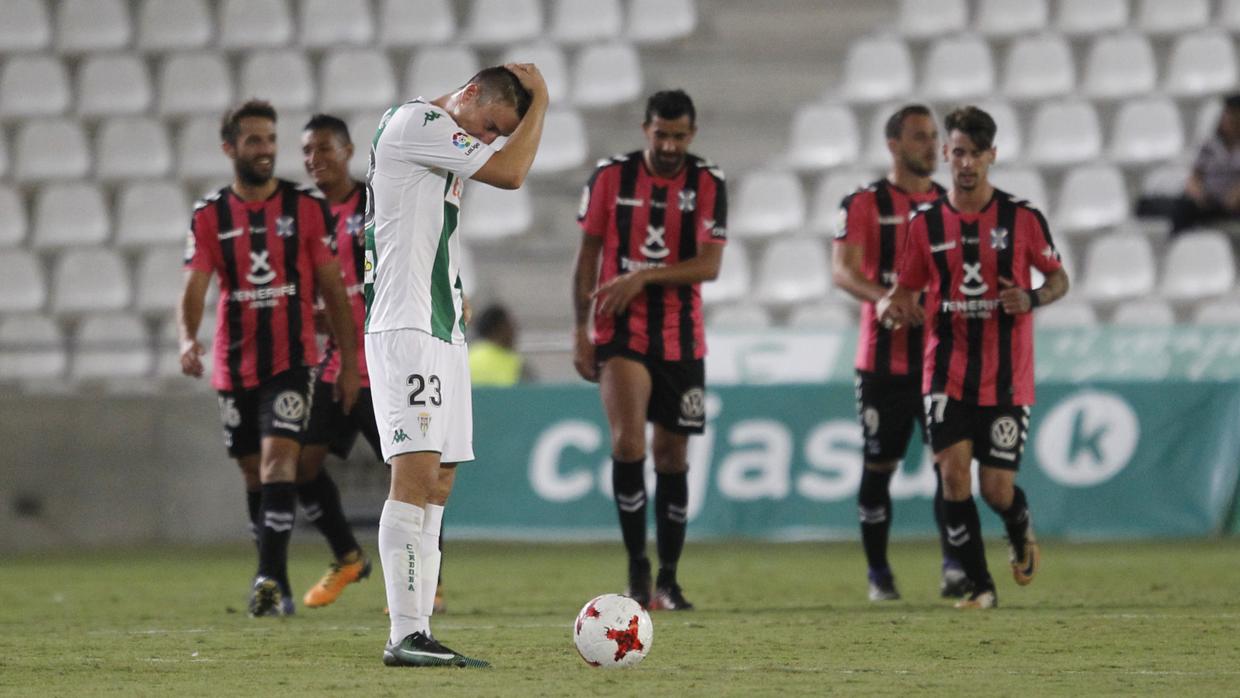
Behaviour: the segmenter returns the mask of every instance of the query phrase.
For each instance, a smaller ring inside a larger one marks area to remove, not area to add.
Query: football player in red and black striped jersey
[[[614,494],[629,560],[629,594],[645,606],[675,610],[689,610],[676,577],[688,516],[687,447],[689,435],[702,433],[705,424],[704,361],[706,350],[699,285],[718,276],[726,235],[727,200],[723,174],[715,165],[687,152],[696,132],[696,112],[691,98],[681,90],[658,92],[648,99],[643,126],[646,149],[603,160],[585,187],[578,219],[584,233],[574,275],[575,341],[574,366],[585,379],[599,382],[611,433]],[[655,423],[652,450],[657,478],[655,497],[659,568],[652,599],[650,565],[646,552],[646,494],[643,473],[647,450],[645,430],[647,420]]]
[[[252,524],[256,527],[260,561],[251,592],[251,616],[282,615],[288,608],[287,547],[294,521],[296,490],[294,482],[302,439],[311,407],[313,366],[319,361],[314,326],[314,298],[320,294],[326,302],[328,319],[340,343],[343,358],[335,392],[345,411],[350,410],[358,392],[357,346],[340,268],[330,249],[330,212],[319,194],[275,177],[276,112],[267,101],[251,100],[225,115],[221,127],[222,149],[234,164],[235,181],[196,205],[187,242],[185,287],[180,306],[181,361],[183,373],[197,377],[205,373],[201,358],[205,351],[196,338],[210,281],[215,275],[220,287],[212,383],[217,389],[227,448],[240,465],[246,482]]]
[[[952,186],[945,198],[919,212],[911,222],[896,287],[877,304],[880,322],[895,327],[918,323],[923,311],[916,294],[927,293],[922,388],[930,441],[943,477],[945,519],[949,542],[975,589],[957,607],[990,608],[997,604],[994,583],[987,569],[978,512],[971,495],[971,461],[977,458],[982,496],[1006,523],[1013,576],[1019,585],[1030,583],[1038,567],[1041,552],[1034,538],[1027,502],[1015,479],[1028,430],[1030,406],[1034,403],[1033,309],[1060,299],[1070,286],[1043,215],[1027,203],[991,186],[987,173],[995,158],[995,123],[987,112],[967,106],[947,115],[944,155],[952,170]],[[1031,290],[1031,268],[1036,268],[1046,277],[1043,286]]]
[[[921,393],[922,328],[913,324],[890,329],[878,323],[874,307],[894,284],[910,218],[919,206],[933,203],[946,191],[932,179],[940,152],[938,132],[931,110],[922,104],[909,104],[892,113],[884,129],[893,163],[887,176],[850,194],[841,204],[840,225],[836,232],[832,261],[834,282],[862,302],[859,338],[855,361],[858,411],[864,434],[863,454],[864,468],[858,494],[861,534],[868,566],[869,596],[872,601],[900,599],[886,554],[892,514],[890,481],[900,461],[904,457],[915,423],[921,425],[922,400]],[[943,561],[940,593],[946,597],[960,597],[967,593],[967,578],[948,546],[943,524],[941,479],[937,475],[933,510],[940,533]]]

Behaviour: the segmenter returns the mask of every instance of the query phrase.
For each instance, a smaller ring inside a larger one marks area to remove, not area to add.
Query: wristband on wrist
[[[1034,308],[1040,307],[1041,303],[1039,296],[1036,290],[1031,289],[1027,291],[1028,299],[1029,297],[1030,308],[1031,312]]]

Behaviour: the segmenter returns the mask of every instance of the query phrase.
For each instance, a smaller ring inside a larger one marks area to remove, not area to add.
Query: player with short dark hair
[[[190,227],[185,258],[187,276],[179,310],[182,372],[199,378],[204,373],[201,356],[206,352],[196,339],[212,274],[218,279],[220,289],[212,382],[217,391],[228,451],[239,462],[247,487],[247,504],[258,541],[259,561],[248,608],[251,616],[283,615],[292,609],[287,572],[287,549],[295,514],[297,464],[312,399],[313,367],[318,361],[314,316],[315,295],[324,297],[328,320],[340,341],[344,357],[334,395],[347,413],[356,399],[359,379],[352,322],[338,263],[328,245],[330,213],[321,197],[307,189],[274,177],[276,146],[276,113],[269,103],[252,99],[224,116],[221,127],[222,151],[233,161],[235,181],[196,204]]]
[[[681,90],[657,92],[648,99],[642,130],[646,139],[646,149],[603,160],[586,185],[578,218],[583,234],[574,274],[575,343],[574,366],[582,378],[598,382],[611,433],[613,491],[629,563],[628,594],[644,606],[672,610],[692,609],[677,580],[677,567],[683,547],[688,516],[687,446],[690,434],[701,434],[705,426],[704,361],[706,350],[700,295],[700,283],[717,278],[726,241],[727,199],[723,173],[711,163],[687,151],[696,133],[696,112],[689,96]],[[650,562],[645,551],[647,505],[644,475],[647,420],[654,423],[652,451],[656,474],[655,502],[659,569],[652,598]]]
[[[921,426],[923,437],[921,383],[922,328],[914,325],[889,330],[878,323],[874,307],[894,284],[911,214],[941,197],[946,191],[932,180],[939,156],[937,127],[931,112],[925,105],[909,104],[892,113],[884,128],[893,165],[887,175],[844,198],[834,244],[832,264],[834,283],[862,302],[859,339],[855,360],[858,415],[863,429],[864,468],[858,494],[861,535],[868,566],[869,597],[873,602],[900,599],[887,556],[887,547],[892,515],[890,481],[908,446],[915,423]],[[968,579],[950,552],[943,526],[941,480],[936,473],[934,512],[940,535],[943,559],[940,593],[947,598],[966,595]]]
[[[379,542],[391,623],[382,659],[387,666],[488,666],[488,662],[464,656],[444,646],[431,634],[430,623],[440,560],[440,528],[458,463],[473,460],[472,394],[465,337],[464,298],[460,273],[460,236],[457,229],[467,179],[510,190],[521,186],[532,165],[541,136],[548,100],[545,82],[533,64],[510,64],[481,71],[460,89],[430,101],[419,98],[386,111],[372,141],[368,179],[371,207],[365,220],[366,354],[372,397],[384,457],[391,465],[391,488],[380,517]],[[490,146],[500,137],[508,138],[502,150]]]
[[[927,428],[943,481],[944,511],[948,541],[974,587],[970,595],[956,604],[958,608],[992,608],[998,603],[994,583],[987,568],[978,511],[972,496],[971,463],[977,458],[981,495],[1005,522],[1013,577],[1020,586],[1031,582],[1041,562],[1025,494],[1015,483],[1034,401],[1033,308],[1055,302],[1067,292],[1069,284],[1043,215],[1027,203],[991,186],[987,174],[995,159],[995,123],[988,113],[971,106],[951,112],[944,121],[948,134],[942,153],[951,166],[952,184],[947,196],[916,214],[910,223],[896,286],[876,305],[880,322],[893,328],[920,323],[924,312],[916,297],[924,290],[927,295],[924,316],[927,331],[922,384]],[[1043,286],[1031,290],[1031,268],[1037,268],[1046,277]]]

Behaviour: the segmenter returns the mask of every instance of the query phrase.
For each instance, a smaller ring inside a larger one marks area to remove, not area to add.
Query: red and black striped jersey
[[[227,186],[197,203],[192,217],[186,252],[185,268],[217,275],[220,291],[214,347],[213,386],[221,390],[249,389],[290,368],[315,365],[318,359],[313,316],[316,291],[315,268],[332,261],[331,239],[327,232],[330,213],[325,201],[315,192],[281,179],[274,194],[264,201],[244,202]]]
[[[996,189],[989,203],[979,213],[965,214],[954,209],[946,197],[915,215],[909,226],[908,238],[898,276],[901,287],[927,293],[926,344],[924,351],[923,392],[929,394],[944,393],[955,399],[982,406],[1034,404],[1033,313],[1010,315],[1003,311],[999,298],[1002,277],[1025,289],[1031,286],[1031,266],[1046,274],[1062,267],[1044,216],[1027,203]]]
[[[886,287],[894,286],[902,251],[907,237],[908,222],[918,206],[936,201],[946,191],[936,183],[926,193],[909,193],[883,178],[844,198],[841,204],[840,223],[835,235],[836,244],[856,245],[862,247],[862,270],[865,278]],[[866,301],[862,305],[855,368],[882,376],[920,376],[923,335],[922,327],[903,327],[893,330],[882,327],[877,321],[874,304]]]
[[[722,172],[709,161],[688,154],[685,167],[673,178],[663,178],[650,173],[641,150],[602,161],[584,188],[578,221],[585,234],[602,237],[603,245],[598,284],[602,284],[619,275],[633,271],[672,265],[696,256],[700,244],[726,244],[727,190]],[[707,353],[699,284],[676,286],[647,286],[622,315],[608,316],[595,312],[591,342],[597,345],[613,344],[652,358],[674,361],[702,358]]]
[[[366,208],[366,187],[359,183],[349,197],[341,203],[329,205],[333,218],[335,251],[340,264],[354,325],[361,383],[363,387],[369,386],[364,347],[364,331],[365,303],[363,291],[365,244],[364,226],[363,222]],[[338,344],[329,336],[326,344],[324,361],[321,379],[328,383],[335,383],[340,369],[340,356]]]

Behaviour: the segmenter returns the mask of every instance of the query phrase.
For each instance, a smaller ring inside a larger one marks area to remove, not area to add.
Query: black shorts
[[[306,366],[287,370],[269,379],[255,388],[229,391],[218,391],[218,401],[225,442],[229,455],[235,458],[260,453],[261,439],[276,436],[302,441],[312,408],[312,382],[316,373]]]
[[[705,382],[704,363],[702,359],[671,361],[650,358],[626,348],[612,345],[603,345],[596,348],[596,361],[600,366],[610,359],[619,356],[642,363],[646,368],[651,378],[651,393],[647,408],[647,420],[662,426],[670,431],[683,434],[703,434],[706,419],[704,386]]]
[[[857,410],[864,436],[863,455],[866,462],[878,463],[899,460],[905,456],[915,423],[919,426],[924,443],[926,433],[924,424],[920,376],[880,376],[867,372],[858,371],[856,377]]]
[[[320,379],[315,382],[313,405],[303,445],[327,445],[330,453],[343,459],[347,457],[359,433],[368,442],[377,458],[382,461],[381,450],[370,389],[365,387],[360,389],[352,410],[346,415],[343,411],[340,403],[333,399],[334,384],[325,382]]]
[[[1027,437],[1030,411],[1029,406],[980,406],[955,400],[943,394],[925,395],[926,421],[932,448],[937,453],[961,441],[970,440],[973,446],[973,456],[981,465],[1010,470],[1018,470]]]

